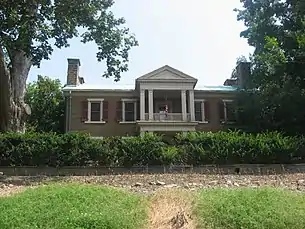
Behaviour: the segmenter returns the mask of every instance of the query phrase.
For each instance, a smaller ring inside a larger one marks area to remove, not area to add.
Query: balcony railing
[[[182,113],[154,113],[153,116],[153,121],[183,121]],[[146,121],[149,120],[149,114],[147,113],[145,113],[145,119]],[[187,113],[187,121],[191,120],[190,119],[190,115],[191,114]]]

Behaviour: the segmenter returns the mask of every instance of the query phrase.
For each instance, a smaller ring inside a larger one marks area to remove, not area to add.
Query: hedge
[[[303,137],[288,137],[276,132],[266,133],[256,135],[238,132],[219,132],[215,133],[205,132],[193,132],[186,134],[177,134],[172,142],[164,141],[161,135],[147,134],[143,136],[126,138],[117,137],[113,137],[101,139],[95,139],[86,134],[80,133],[55,134],[53,133],[30,133],[22,134],[14,133],[0,134],[0,166],[50,166],[50,167],[95,165],[100,166],[117,166],[132,167],[130,166],[184,164],[190,165],[221,164],[262,163],[266,164],[277,163],[283,163],[283,164],[304,162],[305,157],[303,151],[305,141]]]

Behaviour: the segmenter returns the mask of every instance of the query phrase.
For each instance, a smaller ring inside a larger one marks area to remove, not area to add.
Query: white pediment
[[[137,79],[139,81],[147,81],[156,80],[167,81],[165,80],[173,81],[177,80],[178,81],[184,80],[188,81],[192,81],[196,82],[198,80],[182,72],[167,65],[165,66],[160,68],[142,76]]]

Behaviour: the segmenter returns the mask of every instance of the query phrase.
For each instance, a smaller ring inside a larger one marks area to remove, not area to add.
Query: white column
[[[191,121],[195,121],[195,113],[194,98],[194,90],[190,90],[189,93],[189,105],[190,117]]]
[[[185,121],[187,120],[187,116],[186,101],[186,92],[187,91],[183,90],[181,92],[181,99],[182,115],[182,120]]]
[[[125,120],[125,101],[122,101],[122,122],[126,121]]]
[[[205,119],[205,102],[204,99],[201,103],[201,107],[202,117],[202,122],[203,122],[207,121]]]
[[[137,103],[135,100],[134,105],[134,121],[138,120],[137,119]]]
[[[146,90],[142,89],[140,91],[140,119],[141,121],[145,120],[145,91]]]
[[[148,100],[149,110],[149,120],[153,120],[153,91],[151,88],[148,92],[148,98],[149,102]]]
[[[87,119],[90,123],[91,119],[91,103],[92,102],[88,101],[88,108],[87,115]]]

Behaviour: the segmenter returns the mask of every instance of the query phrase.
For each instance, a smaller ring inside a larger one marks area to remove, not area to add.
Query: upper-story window
[[[195,100],[195,120],[201,122],[209,122],[210,118],[209,102],[203,99],[201,100]]]

